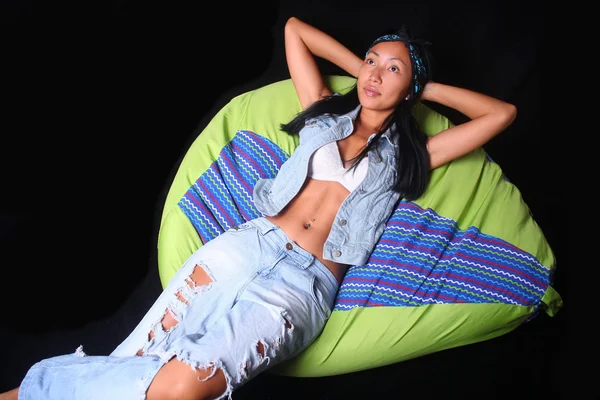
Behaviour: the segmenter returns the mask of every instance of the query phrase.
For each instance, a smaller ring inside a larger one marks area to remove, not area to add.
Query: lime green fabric
[[[310,377],[340,374],[378,367],[451,348],[494,338],[516,328],[531,316],[534,308],[507,304],[433,304],[415,307],[361,307],[346,311],[334,311],[321,335],[302,354],[269,371],[283,375]],[[181,265],[202,243],[192,224],[177,204],[186,192],[219,156],[220,151],[235,135],[238,130],[248,130],[271,140],[289,155],[298,145],[298,137],[289,135],[279,129],[279,123],[291,120],[301,109],[291,80],[283,80],[237,96],[218,112],[191,145],[181,163],[166,198],[160,224],[158,242],[158,265],[161,282],[164,288]],[[432,171],[428,189],[423,196],[414,202],[423,208],[431,208],[439,215],[455,221],[461,230],[475,225],[482,233],[508,242],[532,255],[549,271],[555,268],[555,257],[541,230],[532,217],[517,188],[504,178],[501,168],[487,158],[482,148]],[[418,104],[413,112],[425,134],[433,135],[453,125],[448,119],[423,104]],[[540,301],[547,314],[553,316],[562,306],[562,298],[552,287],[548,289]],[[345,93],[355,84],[355,78],[341,76],[327,76],[327,84],[334,91]]]
[[[315,342],[294,359],[275,367],[270,372],[279,375],[303,377],[316,377],[343,374],[388,365],[451,348],[491,339],[511,331],[521,324],[532,308],[493,304],[437,304],[418,307],[360,307],[347,311],[334,311],[324,330]]]

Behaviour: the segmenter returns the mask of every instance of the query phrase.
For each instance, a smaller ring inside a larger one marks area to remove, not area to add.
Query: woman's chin
[[[376,97],[362,96],[364,97],[359,97],[359,100],[362,106],[365,108],[376,110],[383,110],[389,108],[382,104],[382,102],[380,96]]]

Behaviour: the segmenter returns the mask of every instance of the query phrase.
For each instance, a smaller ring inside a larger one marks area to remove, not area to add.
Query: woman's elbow
[[[517,115],[517,108],[514,104],[506,103],[505,117],[507,121],[507,125],[510,125],[516,119]]]
[[[517,109],[515,105],[506,102],[501,112],[498,113],[498,122],[501,131],[509,127],[513,123],[517,116]]]
[[[518,112],[517,108],[514,104],[510,104],[509,102],[509,111],[512,119],[513,121],[516,117]]]
[[[297,17],[292,16],[288,18],[284,27],[284,31],[287,30],[293,29],[296,23],[297,24],[299,20]]]

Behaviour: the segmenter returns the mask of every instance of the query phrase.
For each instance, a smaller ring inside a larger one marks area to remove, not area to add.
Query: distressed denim
[[[387,222],[400,198],[400,194],[392,190],[396,179],[396,170],[397,144],[390,135],[391,128],[388,128],[373,150],[368,153],[368,172],[362,183],[346,197],[337,214],[324,246],[322,258],[329,260],[350,265],[365,265],[384,230]],[[341,116],[328,114],[305,121],[305,126],[299,133],[300,143],[290,157],[281,167],[276,177],[261,179],[255,185],[253,194],[256,207],[264,215],[272,216],[278,214],[299,192],[306,180],[309,160],[314,152],[323,145],[348,137],[353,131],[353,124],[362,105],[358,105],[353,111]],[[372,134],[369,141],[376,135]]]
[[[220,398],[231,397],[232,392],[263,371],[297,355],[318,336],[330,315],[338,289],[337,279],[316,257],[298,246],[277,226],[262,217],[232,228],[205,244],[189,257],[130,335],[108,356],[87,356],[81,347],[72,354],[53,357],[39,362],[31,367],[23,380],[19,394],[20,400],[68,400],[145,399],[147,390],[159,369],[174,357],[192,367],[222,369],[227,380],[227,388]],[[196,268],[202,268],[210,280],[199,286],[190,278]],[[163,328],[162,321],[168,309],[178,322],[168,330]]]

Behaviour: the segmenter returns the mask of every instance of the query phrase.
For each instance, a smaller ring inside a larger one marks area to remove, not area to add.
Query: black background
[[[484,92],[515,104],[520,112],[514,124],[484,147],[519,189],[559,260],[554,285],[567,305],[553,318],[544,315],[500,338],[434,354],[398,364],[346,375],[311,379],[260,376],[233,395],[236,399],[423,398],[563,398],[574,389],[564,372],[566,361],[566,320],[569,309],[565,278],[570,267],[562,232],[567,226],[554,183],[559,170],[548,110],[546,35],[543,2],[487,2],[483,5],[452,2],[379,1],[375,2],[310,1],[216,2],[201,6],[200,2],[108,1],[99,3],[33,5],[32,1],[4,1],[0,10],[2,53],[2,88],[0,248],[2,256],[2,308],[0,392],[17,386],[31,364],[42,358],[71,352],[82,343],[87,354],[107,354],[129,333],[160,291],[155,254],[157,225],[164,198],[183,153],[213,115],[234,95],[289,77],[283,50],[283,23],[293,14],[335,36],[360,56],[380,31],[406,23],[413,33],[431,40],[435,57],[434,80]],[[463,115],[437,107],[456,123],[464,121]],[[319,60],[324,73],[343,73],[337,68]]]

